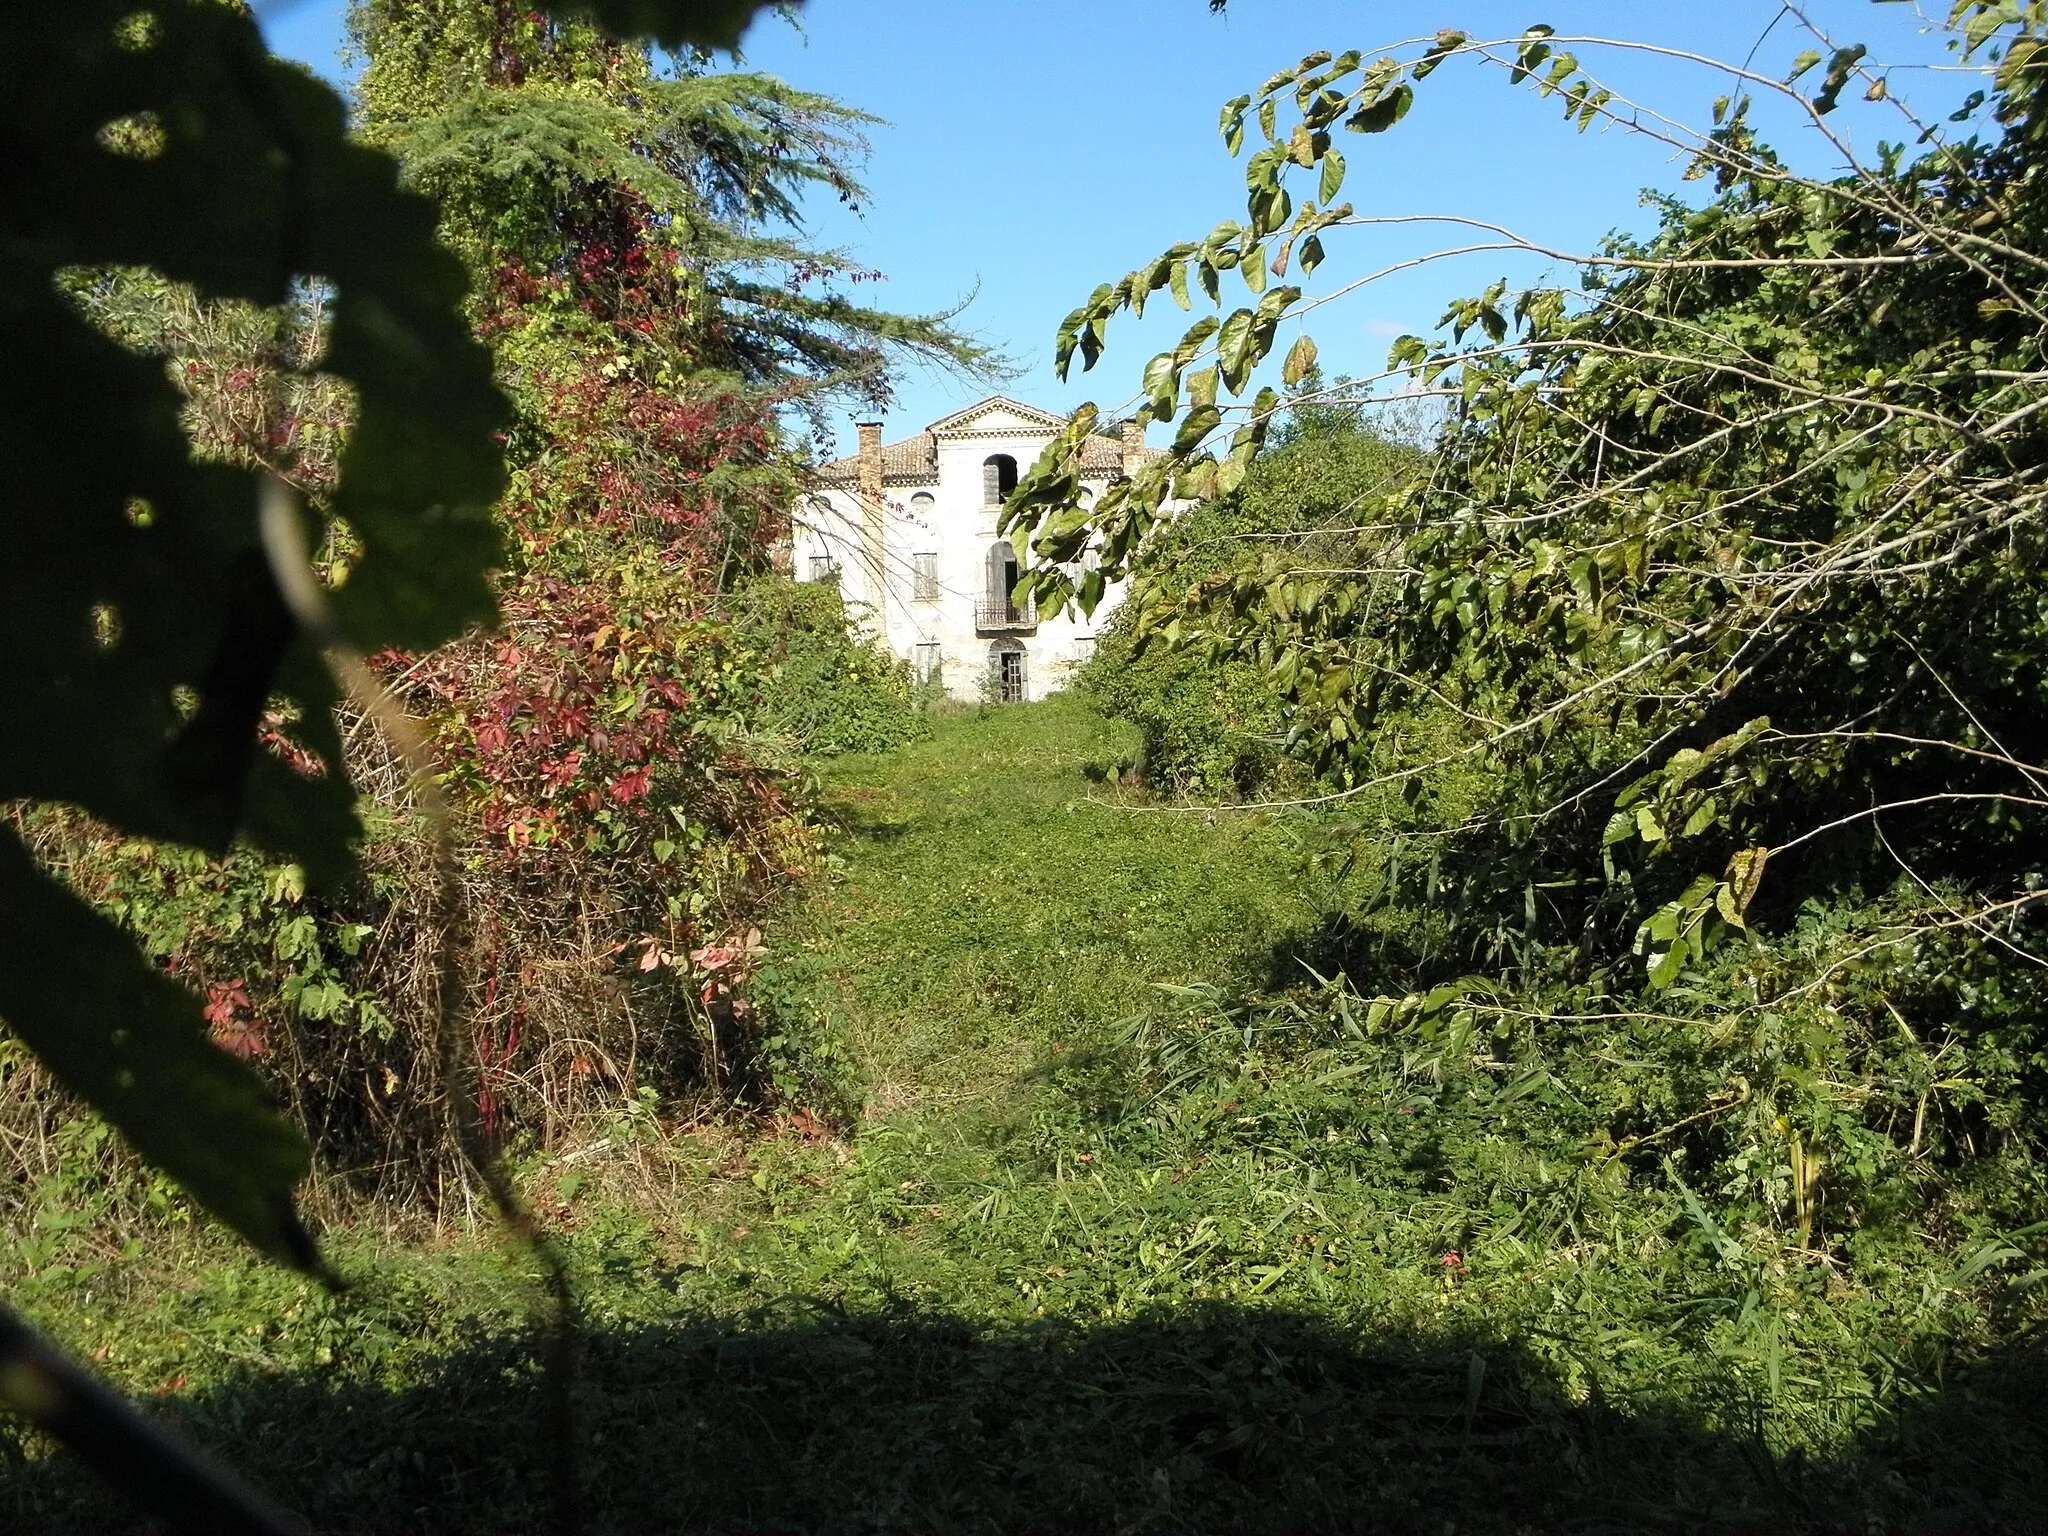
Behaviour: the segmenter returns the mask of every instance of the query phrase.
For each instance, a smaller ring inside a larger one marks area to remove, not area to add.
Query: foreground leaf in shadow
[[[155,970],[115,926],[38,870],[13,836],[0,832],[0,1014],[69,1090],[97,1106],[143,1157],[173,1177],[219,1218],[270,1257],[303,1269],[316,1263],[311,1241],[292,1210],[292,1192],[309,1167],[309,1150],[302,1136],[273,1113],[256,1072],[209,1042],[198,1000]]]

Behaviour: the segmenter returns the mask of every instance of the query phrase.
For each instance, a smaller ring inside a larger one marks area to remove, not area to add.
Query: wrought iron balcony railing
[[[1003,597],[983,597],[976,601],[976,629],[982,633],[1000,633],[1036,629],[1038,622],[1034,600],[1020,604]]]

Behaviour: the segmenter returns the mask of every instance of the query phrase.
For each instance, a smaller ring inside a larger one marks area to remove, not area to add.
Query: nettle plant
[[[1224,107],[1221,132],[1234,155],[1249,145],[1245,215],[1099,289],[1060,329],[1058,363],[1096,364],[1115,318],[1157,299],[1216,306],[1144,369],[1140,419],[1177,425],[1171,450],[1087,508],[1078,502],[1078,452],[1096,418],[1087,406],[1019,488],[1003,515],[1036,557],[1025,583],[1044,611],[1098,600],[1104,580],[1129,574],[1144,636],[1256,662],[1288,696],[1292,748],[1353,795],[1476,766],[1500,777],[1498,800],[1468,825],[1439,828],[1408,880],[1461,913],[1477,959],[1507,960],[1548,944],[1661,991],[1692,974],[1760,911],[1782,917],[1806,897],[1906,882],[1918,895],[1883,941],[1968,933],[2027,957],[2045,881],[2040,813],[2048,809],[2048,590],[2041,581],[2048,244],[2042,236],[2044,7],[1960,0],[1949,25],[1953,49],[1983,80],[1948,122],[1923,122],[1865,50],[1818,36],[1782,79],[1727,66],[1710,128],[1688,132],[1604,88],[1583,60],[1627,44],[1534,28],[1505,41],[1449,32],[1380,56],[1315,54]],[[1503,282],[1448,308],[1439,338],[1401,337],[1377,378],[1323,387],[1304,322],[1362,285],[1308,296],[1338,238],[1413,219],[1364,216],[1344,201],[1343,136],[1393,130],[1440,68],[1485,67],[1557,104],[1576,129],[1610,123],[1682,149],[1706,199],[1662,201],[1651,233],[1571,256],[1480,225],[1488,247],[1570,259],[1581,283],[1511,293]],[[1358,501],[1348,560],[1274,561],[1188,588],[1151,580],[1144,553],[1174,498],[1217,496],[1238,485],[1292,399],[1260,381],[1277,361],[1281,383],[1309,402],[1365,397],[1388,384],[1432,392],[1449,410],[1427,476]],[[1800,115],[1843,170],[1822,180],[1797,173],[1751,130],[1753,102],[1768,94]],[[1463,736],[1429,762],[1390,760],[1382,727],[1406,711],[1450,709]],[[1862,159],[1833,125],[1846,95],[1893,114],[1899,140]]]

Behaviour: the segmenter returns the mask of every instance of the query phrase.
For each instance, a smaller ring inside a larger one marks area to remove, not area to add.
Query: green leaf
[[[1199,404],[1190,406],[1173,446],[1174,454],[1183,456],[1193,452],[1209,434],[1222,424],[1221,410],[1214,404]]]
[[[1268,280],[1263,247],[1254,246],[1245,252],[1238,269],[1248,290],[1255,295],[1264,294]]]
[[[1681,829],[1680,836],[1686,838],[1696,837],[1714,825],[1719,820],[1719,809],[1717,800],[1709,794],[1688,816]]]
[[[1055,371],[1058,377],[1064,381],[1068,376],[1072,356],[1078,342],[1080,333],[1088,318],[1088,311],[1083,308],[1072,311],[1062,323],[1057,333],[1056,340]]]
[[[1716,887],[1714,898],[1715,905],[1718,915],[1730,926],[1739,929],[1746,929],[1745,916],[1735,900],[1734,894],[1729,885],[1724,882]]]
[[[1391,128],[1405,116],[1413,101],[1413,87],[1403,83],[1369,101],[1358,109],[1346,122],[1347,130],[1360,133],[1379,133]]]
[[[1247,96],[1238,96],[1222,108],[1219,121],[1219,129],[1225,140],[1228,151],[1233,157],[1239,152],[1244,134],[1245,116],[1251,105],[1251,98]]]
[[[1284,315],[1285,311],[1301,298],[1301,289],[1291,286],[1284,286],[1272,290],[1264,295],[1257,309],[1257,318],[1263,325],[1270,327]]]
[[[1311,337],[1304,333],[1291,347],[1283,364],[1282,381],[1291,389],[1300,384],[1315,369],[1317,358],[1317,348]]]
[[[148,964],[125,933],[36,868],[14,836],[0,832],[0,1015],[65,1087],[95,1107],[146,1161],[169,1175],[215,1215],[267,1255],[303,1270],[317,1267],[315,1248],[292,1208],[292,1193],[309,1169],[311,1155],[303,1137],[273,1113],[257,1073],[208,1042],[199,1002]]]
[[[1077,602],[1084,616],[1092,616],[1100,603],[1105,591],[1106,585],[1104,573],[1099,569],[1088,569],[1083,573],[1077,593]]]
[[[1179,342],[1171,356],[1174,366],[1184,368],[1198,356],[1203,346],[1220,329],[1220,323],[1214,316],[1205,316],[1193,324]]]
[[[1171,354],[1161,354],[1152,360],[1145,372],[1144,388],[1156,417],[1162,420],[1170,419],[1176,413],[1180,370]]]
[[[618,36],[654,39],[669,48],[735,49],[754,17],[774,0],[544,0],[544,8],[559,15],[584,14]]]
[[[1232,314],[1223,324],[1217,340],[1217,354],[1224,384],[1233,394],[1240,390],[1251,365],[1249,352],[1254,330],[1254,316],[1250,310],[1240,309]]]
[[[1453,53],[1464,46],[1469,40],[1467,34],[1454,29],[1446,29],[1437,34],[1432,47],[1414,67],[1411,73],[1412,79],[1419,82],[1433,72]]]
[[[1319,187],[1319,201],[1327,206],[1339,195],[1345,178],[1346,164],[1342,153],[1332,149],[1323,156]]]
[[[1839,96],[1855,67],[1867,53],[1867,47],[1861,43],[1833,51],[1821,91],[1814,97],[1813,108],[1816,113],[1824,114],[1832,112],[1838,104]]]
[[[1510,83],[1519,83],[1548,57],[1551,51],[1547,39],[1555,35],[1555,28],[1539,23],[1527,28],[1517,52],[1517,62],[1510,72]]]

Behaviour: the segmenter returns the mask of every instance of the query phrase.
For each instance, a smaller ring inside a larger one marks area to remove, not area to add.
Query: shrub
[[[824,755],[888,751],[930,734],[910,668],[875,641],[854,638],[837,582],[795,583],[765,576],[743,585],[728,601],[732,623],[761,668],[760,694],[749,715],[749,729],[791,751]]]
[[[1423,460],[1362,407],[1315,404],[1313,377],[1269,449],[1236,491],[1205,501],[1164,527],[1142,553],[1136,568],[1142,584],[1173,592],[1203,589],[1261,573],[1271,575],[1315,561],[1364,496],[1381,494],[1416,474]],[[1142,772],[1154,786],[1182,795],[1249,799],[1290,794],[1315,780],[1289,755],[1285,693],[1258,662],[1198,645],[1155,646],[1149,642],[1147,612],[1135,602],[1116,613],[1083,680],[1109,713],[1137,725],[1143,740]]]

